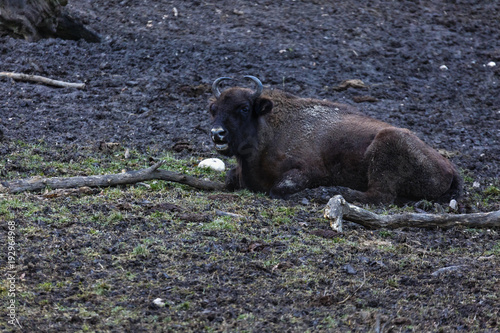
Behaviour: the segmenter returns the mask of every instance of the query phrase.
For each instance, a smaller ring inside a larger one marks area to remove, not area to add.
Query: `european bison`
[[[224,156],[236,156],[238,165],[227,174],[226,187],[231,190],[246,188],[258,192],[266,192],[272,197],[283,198],[307,188],[323,186],[333,187],[333,193],[344,195],[345,200],[366,203],[387,203],[424,199],[444,202],[460,196],[462,180],[455,166],[435,150],[420,140],[409,130],[395,127],[362,114],[355,108],[348,105],[310,98],[300,98],[279,90],[264,90],[260,80],[252,76],[244,76],[255,83],[256,90],[234,87],[221,92],[219,86],[225,77],[215,80],[212,87],[215,98],[211,99],[209,108],[213,121],[211,135],[217,151]]]

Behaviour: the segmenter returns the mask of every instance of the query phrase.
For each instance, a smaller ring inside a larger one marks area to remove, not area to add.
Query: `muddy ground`
[[[221,76],[256,75],[268,86],[304,96],[330,99],[356,105],[369,115],[413,131],[456,163],[465,177],[465,195],[457,211],[465,213],[500,209],[499,182],[500,160],[500,5],[499,1],[345,1],[138,1],[84,1],[71,1],[66,9],[103,37],[100,44],[49,39],[33,43],[0,36],[0,70],[34,74],[71,82],[84,82],[87,88],[80,90],[0,79],[0,177],[5,180],[37,175],[70,176],[139,168],[167,155],[181,161],[180,171],[192,170],[199,159],[217,156],[208,137],[209,119],[206,109],[212,81]],[[156,184],[102,190],[76,196],[44,196],[40,194],[1,195],[2,242],[7,244],[8,222],[17,226],[16,314],[23,331],[63,331],[335,331],[497,331],[500,299],[500,247],[498,231],[473,229],[372,231],[351,224],[344,235],[330,233],[319,204],[273,200],[253,193],[205,193],[177,185]],[[336,89],[347,79],[361,79],[368,88]],[[0,329],[20,329],[9,324],[6,305],[1,308]],[[1,304],[9,304],[7,272],[2,277]],[[237,219],[217,215],[217,209],[245,216]],[[119,143],[116,151],[103,151],[101,143]],[[453,266],[459,268],[436,274],[438,268]],[[425,204],[416,208],[431,211],[439,209]],[[222,178],[218,175],[197,173],[201,177]],[[155,298],[161,298],[166,305],[154,305]],[[133,156],[125,158],[127,148]]]

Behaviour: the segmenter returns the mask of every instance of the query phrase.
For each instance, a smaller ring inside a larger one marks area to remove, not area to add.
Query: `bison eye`
[[[210,115],[214,115],[216,110],[214,103],[213,105],[212,103],[209,107],[209,112],[212,114]]]
[[[241,108],[240,111],[241,115],[247,116],[246,115],[250,112],[250,108],[247,106],[245,106]]]

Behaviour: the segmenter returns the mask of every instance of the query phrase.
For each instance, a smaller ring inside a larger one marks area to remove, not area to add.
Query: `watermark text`
[[[8,221],[7,244],[7,270],[6,277],[7,283],[8,301],[6,306],[7,308],[8,323],[14,326],[19,326],[21,329],[22,327],[19,322],[17,317],[16,298],[16,260],[17,256],[16,249],[16,230],[15,221]]]

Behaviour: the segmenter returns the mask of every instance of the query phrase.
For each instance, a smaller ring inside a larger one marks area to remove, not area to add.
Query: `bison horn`
[[[246,78],[253,80],[257,87],[257,88],[255,92],[252,96],[253,99],[258,98],[261,94],[263,90],[263,85],[261,81],[257,78],[253,76],[248,75],[243,77]]]
[[[212,91],[214,95],[217,99],[220,97],[221,93],[219,87],[220,82],[224,80],[232,80],[232,78],[226,77],[220,77],[213,82],[212,87]]]

